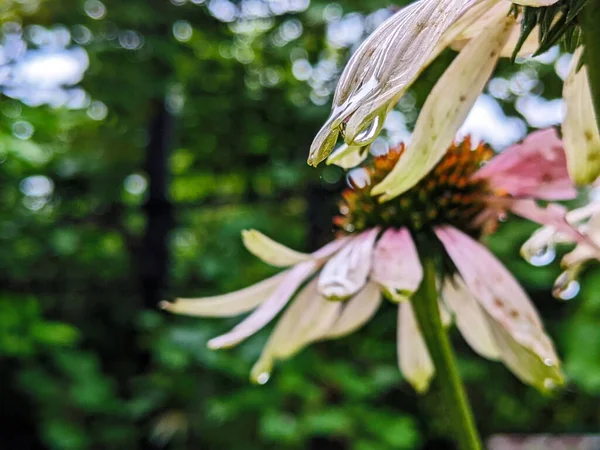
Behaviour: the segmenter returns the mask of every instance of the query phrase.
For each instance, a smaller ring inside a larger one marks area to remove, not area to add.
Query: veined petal
[[[566,107],[566,113],[562,125],[562,129],[569,171],[573,181],[579,185],[592,184],[600,175],[600,132],[597,126],[596,115],[592,100],[586,65],[577,70],[583,47],[578,47],[573,57],[571,70],[563,85],[563,96]]]
[[[403,302],[399,305],[398,312],[398,329],[397,334],[398,342],[397,346],[399,366],[402,373],[407,380],[418,393],[425,393],[428,389],[431,380],[435,372],[434,366],[416,320],[412,306],[410,302]]]
[[[328,157],[326,163],[329,165],[333,164],[345,169],[349,169],[357,166],[369,156],[369,146],[348,146],[347,144],[343,144]]]
[[[374,243],[378,233],[379,229],[372,229],[364,232],[352,240],[325,264],[319,276],[319,290],[324,297],[335,300],[343,300],[355,294],[365,285],[371,266],[372,255]]]
[[[386,230],[378,241],[373,254],[373,264],[371,272],[371,279],[379,284],[390,299],[396,302],[409,299],[418,288],[422,280],[423,274],[422,266],[414,243],[408,229],[404,228],[399,230],[391,229]]]
[[[256,230],[242,230],[242,237],[244,246],[253,254],[268,264],[278,267],[288,267],[312,259],[311,254],[301,253],[291,249],[275,241]]]
[[[380,116],[384,115],[391,99],[399,97],[416,78],[430,60],[431,55],[444,33],[463,12],[477,2],[477,0],[421,0],[402,9],[379,27],[359,48],[352,57],[341,77],[334,98],[334,107],[344,108],[347,119],[345,141],[353,145],[359,136],[367,139],[362,142],[363,146],[378,136],[378,129],[368,133],[364,131],[370,128],[377,129],[371,123],[378,118],[381,125],[383,120]]]
[[[447,226],[435,228],[435,232],[456,266],[465,283],[483,308],[513,339],[549,365],[558,364],[554,350],[544,332],[542,324],[538,314],[525,292],[510,273],[485,247],[457,229]]]
[[[208,343],[209,348],[216,349],[234,346],[261,329],[267,324],[280,312],[300,286],[318,267],[318,263],[314,261],[307,261],[296,266],[287,272],[280,284],[266,301],[265,301],[247,317],[229,332],[216,338],[211,339]]]
[[[470,41],[454,60],[436,84],[429,95],[417,120],[411,142],[408,146],[405,153],[387,177],[372,189],[372,195],[383,194],[381,201],[388,200],[404,192],[415,185],[423,176],[429,172],[445,153],[474,103],[492,73],[499,55],[515,25],[515,19],[510,15],[492,26],[476,38]]]
[[[507,367],[523,382],[533,386],[542,391],[550,391],[564,383],[564,378],[560,368],[559,359],[555,353],[552,343],[546,334],[542,332],[537,338],[543,342],[543,346],[551,352],[551,356],[547,358],[543,358],[538,354],[523,346],[502,326],[491,317],[488,313],[484,311],[488,324],[494,339],[499,349],[500,357]]]
[[[286,338],[279,343],[273,353],[275,357],[282,359],[288,358],[310,343],[319,339],[327,334],[339,316],[343,303],[327,301],[318,293],[318,281],[315,277],[297,296],[281,318],[288,323],[288,330]]]
[[[200,298],[186,299],[177,299],[174,303],[166,302],[161,302],[159,307],[173,313],[205,317],[230,317],[250,311],[259,305],[270,296],[281,283],[285,281],[289,271],[285,271],[251,286],[228,294]]]
[[[278,321],[265,346],[258,361],[256,362],[251,371],[251,378],[255,383],[263,384],[269,379],[275,360],[279,358],[283,358],[283,349],[290,344],[298,320],[301,320],[304,310],[310,307],[310,304],[318,294],[316,291],[316,279],[314,279],[306,285],[294,299],[291,304],[284,312]],[[298,339],[295,339],[294,344],[298,343]]]
[[[359,329],[371,319],[378,309],[381,303],[381,295],[378,285],[372,282],[368,282],[359,293],[346,302],[339,316],[327,334],[323,337],[324,339],[337,338],[347,335]]]
[[[493,158],[475,174],[476,177],[486,179],[493,189],[502,193],[508,193],[515,197],[526,197],[547,200],[565,200],[577,197],[577,192],[569,176],[564,148],[556,132],[553,128],[532,132],[522,143],[513,145]]]
[[[498,359],[499,355],[498,348],[492,335],[484,313],[479,305],[462,279],[458,274],[451,278],[447,278],[444,284],[442,295],[446,303],[454,313],[456,324],[461,334],[467,342],[477,353],[486,358],[491,359]]]
[[[339,127],[341,122],[336,124],[334,120],[329,119],[323,126],[317,134],[311,145],[307,162],[309,165],[316,166],[331,153],[337,141],[340,132]]]

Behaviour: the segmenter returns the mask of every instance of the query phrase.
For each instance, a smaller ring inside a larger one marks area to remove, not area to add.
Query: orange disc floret
[[[349,177],[349,188],[343,192],[340,207],[341,215],[334,219],[335,226],[348,233],[361,231],[367,228],[378,226],[407,227],[416,232],[426,227],[444,224],[449,224],[473,235],[479,235],[482,231],[475,218],[485,209],[484,196],[490,192],[486,182],[473,177],[476,171],[493,156],[493,150],[485,144],[479,144],[473,149],[471,139],[467,136],[463,141],[453,143],[439,162],[421,181],[408,191],[389,201],[382,203],[370,194],[372,187],[380,182],[390,173],[405,151],[404,143],[394,147],[384,155],[370,158],[362,167],[361,187]]]

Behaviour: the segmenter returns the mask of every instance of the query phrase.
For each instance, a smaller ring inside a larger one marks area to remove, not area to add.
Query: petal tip
[[[172,307],[173,303],[165,300],[161,300],[157,305],[159,309],[164,310],[168,310]]]

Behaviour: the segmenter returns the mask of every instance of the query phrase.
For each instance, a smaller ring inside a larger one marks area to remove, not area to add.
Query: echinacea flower
[[[414,186],[443,156],[491,75],[499,58],[512,56],[516,45],[519,55],[531,55],[538,47],[538,25],[534,26],[523,41],[521,33],[522,14],[513,5],[544,7],[555,4],[558,0],[419,0],[402,9],[377,28],[352,56],[341,76],[334,95],[331,115],[313,141],[308,158],[309,164],[316,165],[330,155],[341,132],[346,145],[330,156],[330,164],[342,160],[343,168],[367,157],[369,144],[379,135],[386,116],[423,70],[447,47],[461,50],[433,88],[420,113],[406,154],[399,164],[373,191],[384,199],[398,195]],[[586,67],[578,68],[579,49],[572,70],[565,84],[564,95],[567,111],[563,127],[569,172],[577,184],[591,183],[600,173],[600,136],[596,124]]]
[[[432,247],[441,258],[437,268],[441,318],[453,319],[465,339],[476,352],[489,359],[502,361],[519,379],[540,389],[548,389],[563,383],[559,359],[535,309],[527,295],[510,273],[478,239],[494,230],[499,216],[509,211],[555,226],[568,235],[572,230],[563,222],[564,210],[556,204],[541,208],[533,201],[573,198],[575,191],[568,177],[562,145],[553,129],[532,134],[521,144],[512,147],[492,159],[493,151],[482,143],[473,149],[469,138],[451,145],[439,163],[416,185],[394,200],[382,203],[371,195],[371,185],[384,178],[405,153],[404,145],[391,149],[387,155],[376,157],[349,173],[350,187],[344,192],[339,215],[333,222],[340,230],[337,239],[313,253],[301,253],[283,246],[255,230],[242,232],[244,243],[249,251],[267,263],[287,270],[248,288],[221,296],[164,302],[161,306],[171,312],[204,317],[226,317],[251,312],[229,332],[209,341],[209,348],[216,349],[232,347],[256,333],[283,311],[251,373],[252,379],[261,384],[267,381],[275,361],[291,357],[310,343],[343,336],[358,329],[370,320],[380,306],[382,295],[398,306],[398,350],[399,366],[406,379],[420,392],[426,391],[435,370],[413,310],[413,294],[419,289],[423,276],[421,251]]]

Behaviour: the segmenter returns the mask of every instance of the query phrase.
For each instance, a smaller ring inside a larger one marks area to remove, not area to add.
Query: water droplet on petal
[[[376,139],[380,132],[384,121],[383,114],[379,114],[381,115],[376,116],[370,124],[356,136],[352,144],[353,145],[367,145],[371,143]]]
[[[371,181],[369,173],[367,169],[363,168],[351,169],[347,174],[346,179],[347,183],[351,188],[356,189],[362,189],[370,185]]]
[[[549,378],[548,378],[544,380],[543,384],[545,389],[550,390],[554,390],[556,387],[557,386],[555,381]]]
[[[267,383],[270,377],[270,374],[267,372],[261,372],[256,378],[257,383],[261,385],[263,385]]]
[[[558,277],[555,284],[552,292],[554,297],[561,300],[569,300],[575,297],[579,293],[580,287],[579,283],[573,279],[573,275],[569,271],[565,271]]]
[[[556,252],[554,246],[545,244],[540,246],[535,246],[531,245],[524,247],[523,253],[523,257],[531,264],[538,267],[548,265],[554,260],[556,256]]]
[[[555,364],[554,360],[550,359],[551,358],[547,358],[544,360],[544,364],[549,367],[553,367]]]

